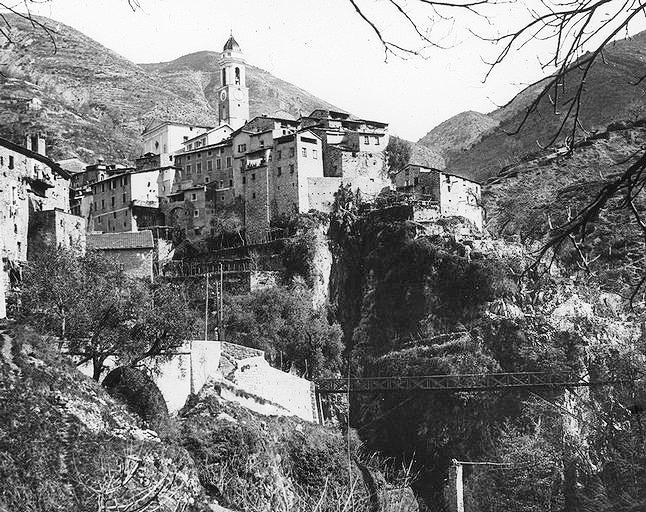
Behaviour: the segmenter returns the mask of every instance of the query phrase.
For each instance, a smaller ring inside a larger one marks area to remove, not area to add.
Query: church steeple
[[[219,105],[219,118],[221,124],[228,124],[235,130],[244,125],[249,120],[249,92],[246,86],[246,64],[240,47],[232,34],[224,45],[219,64],[219,70],[221,82],[221,86],[218,91]]]

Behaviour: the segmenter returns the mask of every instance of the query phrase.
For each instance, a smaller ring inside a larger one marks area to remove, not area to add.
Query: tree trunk
[[[99,382],[103,369],[103,364],[106,358],[94,356],[92,362],[93,360],[93,377],[92,377],[95,381]]]

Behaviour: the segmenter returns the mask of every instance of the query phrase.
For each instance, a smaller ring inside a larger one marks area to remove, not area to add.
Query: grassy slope
[[[23,130],[37,128],[47,133],[53,156],[57,158],[79,157],[89,162],[100,156],[120,161],[139,156],[138,138],[142,130],[151,119],[165,119],[204,124],[217,124],[217,100],[215,91],[219,85],[219,74],[214,71],[219,54],[215,52],[200,52],[182,57],[169,63],[136,65],[68,26],[43,18],[39,19],[51,29],[57,45],[56,54],[46,32],[35,30],[23,20],[11,17],[13,45],[5,44],[0,51],[0,135],[20,142]],[[327,103],[261,69],[251,66],[248,75],[251,91],[251,116],[280,111],[295,116],[319,106],[333,107]],[[29,99],[35,97],[41,98],[44,107],[40,113],[26,112],[20,99]]]

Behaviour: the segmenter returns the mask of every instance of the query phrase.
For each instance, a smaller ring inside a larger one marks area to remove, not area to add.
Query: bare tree
[[[542,89],[529,105],[521,121],[509,135],[516,135],[544,101],[549,101],[557,114],[564,114],[558,127],[545,147],[551,146],[565,136],[570,154],[576,141],[588,135],[581,123],[580,116],[582,100],[586,92],[586,81],[593,66],[604,59],[604,49],[614,40],[627,34],[637,19],[646,17],[646,0],[537,0],[533,2],[519,2],[527,8],[527,20],[500,35],[472,34],[497,46],[497,53],[485,76],[485,81],[497,67],[514,53],[540,41],[549,47],[541,68],[548,74]],[[586,207],[568,218],[562,225],[553,226],[548,240],[539,252],[536,265],[551,251],[557,253],[566,243],[572,243],[579,253],[589,227],[613,198],[621,199],[620,206],[629,210],[646,238],[646,222],[635,205],[635,200],[646,185],[646,151],[636,154],[624,163],[628,166],[621,175],[604,186]],[[510,4],[520,4],[517,0],[444,1],[418,0],[406,3],[402,0],[388,0],[394,15],[399,15],[405,25],[418,36],[423,46],[441,46],[430,34],[437,22],[451,20],[459,16],[470,15],[491,22],[489,15],[501,6],[509,8]],[[420,55],[420,50],[394,42],[386,36],[374,13],[368,10],[367,0],[347,0],[378,38],[386,54],[403,56]],[[646,282],[645,273],[632,294],[633,299]],[[646,73],[635,80],[635,87],[646,81]],[[420,7],[426,7],[425,15],[420,15]],[[566,87],[567,81],[574,81],[573,87]],[[566,112],[558,112],[562,106]]]

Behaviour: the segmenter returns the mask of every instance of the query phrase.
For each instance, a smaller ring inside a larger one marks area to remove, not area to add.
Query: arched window
[[[222,71],[222,86],[227,85],[226,82],[226,69],[223,68]]]
[[[236,67],[235,70],[235,83],[236,85],[240,85],[241,76],[239,67]]]

